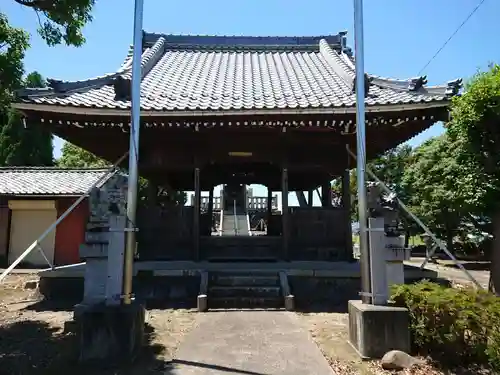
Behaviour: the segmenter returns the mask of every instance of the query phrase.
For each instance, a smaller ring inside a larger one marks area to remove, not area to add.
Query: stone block
[[[197,300],[197,308],[199,312],[206,312],[208,309],[208,299],[207,295],[203,294],[204,295],[198,295]]]
[[[79,254],[81,259],[96,258],[107,258],[108,254],[108,244],[100,243],[93,243],[89,244],[81,244],[79,248]]]
[[[90,244],[108,244],[109,242],[109,238],[110,232],[86,232],[85,235],[85,243]]]
[[[348,302],[349,322],[349,342],[362,358],[382,358],[384,354],[392,350],[399,350],[405,352],[410,352],[409,313],[407,309],[398,307],[364,304],[360,301],[356,300],[352,300]]]
[[[83,301],[87,304],[94,304],[105,300],[106,296],[107,270],[108,265],[106,258],[91,258],[86,260],[84,280],[84,296]]]
[[[138,303],[133,303],[129,305],[107,306],[103,304],[95,305],[76,305],[74,315],[79,345],[79,362],[94,365],[98,367],[116,367],[134,361],[143,346],[145,325],[145,311],[144,306]]]
[[[293,295],[288,295],[284,297],[285,310],[290,311],[294,311],[295,308],[294,297]]]

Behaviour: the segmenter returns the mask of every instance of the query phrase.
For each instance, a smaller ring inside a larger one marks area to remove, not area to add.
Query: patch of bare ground
[[[424,359],[426,364],[397,372],[384,370],[378,360],[368,361],[362,361],[355,351],[348,342],[348,314],[344,313],[324,313],[299,313],[304,325],[308,329],[312,337],[327,359],[336,375],[386,375],[390,374],[407,375],[493,375],[488,370],[475,368],[473,369],[463,369],[456,371],[438,369],[430,360]]]
[[[42,301],[35,291],[24,289],[26,282],[37,279],[32,275],[11,275],[0,287],[0,375],[53,375],[58,374],[87,375],[141,375],[168,374],[168,362],[172,359],[177,348],[183,337],[195,324],[196,313],[191,310],[181,309],[149,310],[147,314],[146,335],[146,345],[140,358],[131,366],[118,369],[105,369],[85,368],[77,363],[77,339],[75,335],[64,331],[64,323],[72,319],[73,311],[73,304],[53,304]]]

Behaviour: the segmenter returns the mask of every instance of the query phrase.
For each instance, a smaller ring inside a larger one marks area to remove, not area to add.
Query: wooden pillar
[[[344,211],[345,231],[345,241],[347,254],[346,255],[347,260],[354,260],[353,251],[352,229],[351,216],[351,204],[350,181],[350,172],[349,167],[350,161],[350,157],[347,151],[346,162],[346,167],[343,173],[342,178],[342,206]]]
[[[157,205],[158,197],[158,186],[155,184],[149,181],[148,184],[148,191],[147,189],[148,195],[148,206],[150,207],[154,207]]]
[[[193,257],[195,261],[199,261],[200,228],[200,215],[201,211],[200,209],[201,197],[200,174],[200,168],[196,167],[194,170],[194,195],[193,230]]]
[[[214,188],[212,185],[211,188],[209,192],[208,207],[208,214],[210,222],[210,229],[212,232],[213,224],[213,214],[214,196]]]
[[[321,185],[322,193],[321,191],[322,206],[325,207],[330,207],[332,206],[331,197],[331,186],[330,181],[324,183]]]
[[[313,207],[313,192],[315,191],[311,190],[308,190],[308,197],[307,202],[308,200],[308,205],[309,207]]]
[[[242,185],[242,192],[244,201],[242,203],[243,207],[241,208],[244,209],[246,213],[249,207],[248,204],[248,192],[247,185],[243,184]]]
[[[283,256],[284,260],[288,260],[289,242],[289,218],[288,195],[289,191],[288,190],[288,169],[283,167],[282,172],[282,246]]]
[[[269,223],[272,213],[272,191],[270,187],[268,185],[267,190],[267,217],[268,223]]]

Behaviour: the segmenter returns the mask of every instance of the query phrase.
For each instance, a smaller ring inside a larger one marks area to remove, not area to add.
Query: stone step
[[[270,255],[264,256],[250,256],[229,254],[225,255],[219,253],[209,252],[205,252],[207,261],[211,262],[226,263],[240,263],[244,262],[249,263],[269,263],[278,262],[278,257]]]
[[[230,308],[239,309],[246,308],[279,309],[284,307],[284,303],[282,298],[274,297],[263,298],[249,297],[228,297],[224,298],[208,298],[208,307],[211,309],[232,309]]]
[[[280,286],[214,286],[209,286],[209,300],[212,298],[274,298],[279,298],[281,294]]]
[[[279,275],[277,271],[273,270],[255,268],[257,269],[235,269],[227,270],[223,269],[211,272],[210,274],[211,278],[215,280],[216,278],[225,277],[241,277],[245,276],[250,277],[271,277],[279,279]],[[251,259],[253,258],[248,258]]]
[[[230,276],[222,275],[214,275],[212,279],[214,285],[221,286],[279,286],[279,277],[275,275],[264,275],[260,276],[256,275],[234,275]]]

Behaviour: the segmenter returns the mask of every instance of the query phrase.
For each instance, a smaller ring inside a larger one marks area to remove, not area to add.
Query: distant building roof
[[[100,178],[104,176],[108,169],[69,169],[50,167],[5,167],[0,169],[0,195],[42,196],[74,196],[81,195],[87,192]],[[104,184],[104,179],[100,185]]]
[[[308,109],[354,108],[355,104],[354,82],[355,74],[354,60],[351,50],[346,45],[346,33],[329,36],[307,37],[182,36],[145,33],[142,60],[141,106],[143,110],[156,112],[267,110],[280,110],[297,111]],[[55,108],[70,107],[93,108],[105,110],[127,110],[131,107],[130,97],[132,48],[120,69],[115,73],[83,81],[67,82],[51,80],[48,89],[25,89],[19,92],[19,107],[34,105],[43,105]],[[462,80],[456,80],[441,86],[426,86],[427,81],[425,76],[399,80],[368,75],[369,91],[366,100],[367,110],[374,106],[409,105],[446,105],[450,97],[458,93]]]

